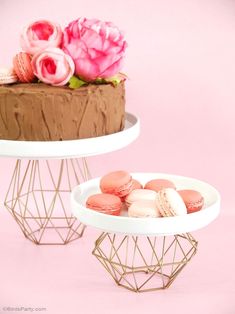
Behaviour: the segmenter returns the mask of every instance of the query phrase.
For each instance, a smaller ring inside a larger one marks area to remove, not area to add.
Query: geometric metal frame
[[[79,238],[83,235],[85,226],[76,219],[72,214],[70,208],[70,193],[73,187],[91,178],[86,159],[84,157],[79,161],[78,159],[52,160],[17,160],[6,196],[4,204],[21,229],[25,237],[36,244],[66,244]]]
[[[104,267],[114,280],[117,285],[135,292],[145,292],[168,288],[186,265],[196,253],[198,243],[190,233],[180,234],[169,236],[136,236],[113,234],[103,232],[95,242],[95,247],[92,253]]]

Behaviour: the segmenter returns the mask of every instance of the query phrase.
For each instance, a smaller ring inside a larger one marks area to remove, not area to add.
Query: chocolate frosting
[[[92,84],[73,90],[67,87],[55,87],[41,83],[33,84],[24,84],[4,85],[0,86],[0,139],[17,140],[49,141],[58,140],[66,140],[87,138],[111,134],[120,131],[124,128],[125,104],[125,96],[124,81],[115,87],[110,84],[97,85]]]

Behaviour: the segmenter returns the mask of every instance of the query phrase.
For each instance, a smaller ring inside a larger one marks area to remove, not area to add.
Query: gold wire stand
[[[78,160],[79,159],[57,160],[17,160],[6,196],[4,204],[21,229],[26,238],[37,244],[43,244],[47,245],[58,244],[66,244],[79,238],[83,235],[85,226],[78,221],[72,214],[70,210],[70,193],[73,187],[81,182],[79,180],[86,181],[91,177],[85,158]]]
[[[145,292],[168,288],[186,265],[196,253],[198,243],[189,233],[158,237],[140,236],[126,236],[115,234],[104,233],[95,241],[95,247],[92,253],[100,262],[118,285],[135,292]]]

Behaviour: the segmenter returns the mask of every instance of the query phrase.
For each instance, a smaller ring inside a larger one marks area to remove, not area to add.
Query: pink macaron
[[[177,191],[171,188],[161,189],[157,194],[156,203],[156,205],[162,216],[168,217],[173,216],[178,216],[187,214],[187,209],[184,202],[182,198]]]
[[[116,215],[116,216],[120,215],[122,206],[122,203],[119,197],[116,196],[111,194],[106,194],[102,193],[104,194],[96,194],[89,196],[86,202],[86,207],[93,210],[97,211],[101,213],[112,215]]]
[[[136,189],[143,189],[143,185],[137,180],[133,178],[132,181],[132,191]],[[125,202],[126,198],[129,194],[121,198],[122,202]]]
[[[27,53],[23,52],[19,52],[13,59],[14,71],[18,77],[19,81],[24,83],[28,83],[32,82],[35,78],[35,77],[31,63],[31,56]]]
[[[128,215],[129,217],[142,218],[153,218],[160,217],[161,215],[156,205],[155,201],[141,200],[140,200],[131,204],[131,205],[128,210]]]
[[[179,190],[178,192],[179,194],[182,198],[186,206],[187,210],[188,213],[192,213],[201,210],[204,204],[204,200],[203,196],[197,191],[188,189],[190,190]]]
[[[116,171],[107,174],[101,178],[100,183],[100,188],[103,193],[106,193],[113,194],[121,198],[125,197],[127,195],[132,191],[133,185],[133,181],[131,176],[128,172],[124,171]]]
[[[143,189],[143,185],[137,180],[133,178],[133,183],[132,190],[139,189]]]
[[[12,68],[0,68],[0,85],[10,84],[15,83],[18,81],[18,76],[17,78],[16,74]]]
[[[147,201],[155,201],[156,199],[157,194],[155,191],[144,189],[134,189],[136,190],[132,190],[130,194],[126,197],[125,202],[127,206],[127,207],[131,206],[134,202],[142,200]]]
[[[165,179],[153,179],[145,184],[144,188],[147,189],[153,190],[157,192],[158,192],[163,189],[167,188],[171,188],[176,189],[174,183],[169,180]]]

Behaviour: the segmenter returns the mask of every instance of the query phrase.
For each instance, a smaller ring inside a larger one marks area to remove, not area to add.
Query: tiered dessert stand
[[[66,244],[81,237],[84,231],[85,226],[73,215],[70,208],[69,195],[73,187],[91,178],[90,172],[87,164],[86,157],[107,153],[120,149],[128,145],[138,137],[139,133],[139,120],[132,114],[126,112],[125,127],[123,131],[110,135],[93,138],[76,140],[43,142],[33,141],[20,141],[0,140],[0,157],[12,157],[17,159],[8,190],[6,195],[4,204],[21,229],[26,238],[37,244]]]
[[[128,289],[136,292],[149,291],[168,288],[182,270],[196,253],[198,243],[190,233],[191,232],[206,226],[218,216],[220,208],[220,196],[216,189],[207,183],[194,179],[185,177],[155,173],[137,173],[132,176],[143,183],[156,178],[164,178],[173,181],[178,189],[194,189],[200,192],[204,197],[205,203],[204,208],[200,211],[182,216],[153,218],[133,218],[127,217],[127,211],[124,209],[121,216],[113,216],[105,214],[86,208],[85,204],[88,196],[100,192],[99,185],[99,178],[90,180],[74,188],[71,195],[72,212],[82,223],[102,230],[101,234],[95,243],[95,247],[92,253],[101,263],[117,284]]]

